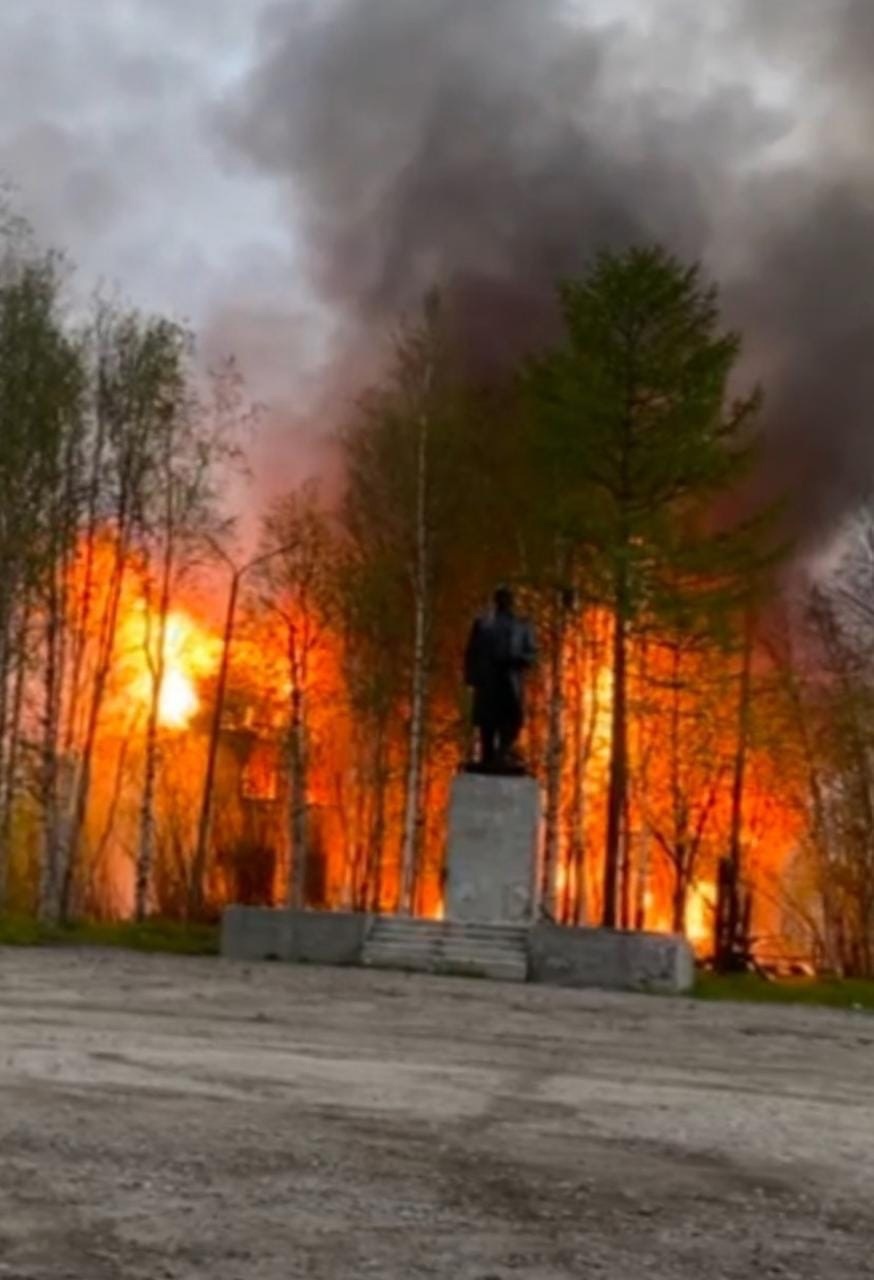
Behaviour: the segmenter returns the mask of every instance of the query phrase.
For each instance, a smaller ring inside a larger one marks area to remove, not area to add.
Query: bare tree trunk
[[[0,803],[0,911],[4,906],[7,895],[13,821],[18,779],[18,762],[24,690],[27,671],[26,651],[30,620],[30,602],[28,598],[23,605],[16,648],[16,663],[11,706],[8,714],[4,705],[3,718],[6,722],[5,743],[5,756],[2,780],[2,799]],[[8,674],[3,677],[4,681],[8,678]]]
[[[640,836],[640,851],[638,861],[636,884],[635,907],[635,928],[639,931],[645,930],[646,926],[647,897],[649,881],[650,853],[650,833],[648,825],[644,819]]]
[[[42,814],[43,852],[41,870],[39,901],[39,915],[42,920],[55,920],[61,911],[62,883],[58,783],[59,775],[58,762],[59,712],[61,673],[59,669],[59,635],[60,625],[56,573],[53,568],[51,578],[47,606],[43,687],[43,710],[40,793]]]
[[[737,741],[733,773],[728,861],[731,868],[731,875],[726,882],[730,888],[725,925],[725,936],[719,940],[716,957],[717,967],[724,971],[731,968],[737,957],[736,953],[742,945],[740,936],[742,922],[740,897],[742,882],[743,859],[742,840],[743,812],[751,703],[752,661],[754,622],[751,610],[746,619],[739,699]]]
[[[557,881],[562,852],[561,843],[561,804],[564,763],[564,728],[565,694],[564,665],[566,625],[566,604],[563,591],[558,591],[554,603],[553,622],[551,640],[549,697],[547,716],[547,749],[546,754],[547,776],[544,853],[541,893],[541,909],[548,919],[555,921],[558,917]]]
[[[103,414],[98,411],[96,429],[91,456],[86,512],[86,522],[84,544],[84,567],[81,593],[73,618],[73,644],[64,748],[66,754],[71,756],[75,748],[82,691],[82,674],[91,627],[96,583],[101,475],[105,452],[106,426]]]
[[[573,631],[572,657],[573,661],[572,709],[571,714],[572,734],[571,738],[572,758],[568,831],[569,835],[568,850],[569,873],[564,918],[569,923],[581,924],[585,918],[584,858],[585,850],[584,825],[585,787],[585,676],[583,658],[584,634],[581,622]]]
[[[627,788],[627,735],[627,621],[628,603],[627,568],[623,559],[618,566],[613,639],[613,679],[609,779],[605,852],[604,897],[602,923],[605,928],[615,928],[617,915],[618,877],[624,811]]]
[[[416,503],[415,560],[413,576],[414,594],[414,625],[407,769],[398,910],[404,914],[411,914],[413,907],[412,899],[418,849],[418,837],[421,831],[422,769],[424,746],[427,679],[428,588],[430,573],[430,552],[427,522],[428,498],[428,421],[426,412],[421,412],[419,419],[416,477]]]
[[[574,923],[580,927],[588,921],[585,852],[585,789],[588,767],[594,744],[601,709],[598,664],[600,649],[599,645],[592,656],[580,666],[575,717],[576,734],[574,780],[574,843],[576,874],[576,891]],[[579,637],[580,657],[585,655],[585,640],[581,631]],[[590,706],[586,714],[585,694],[588,687]]]
[[[365,791],[360,778],[357,787],[355,829],[356,833],[353,890],[353,909],[359,911],[367,910],[369,905],[369,879],[367,829],[367,809]]]
[[[627,789],[623,814],[621,847],[620,906],[620,923],[623,930],[630,930],[632,919],[633,843],[630,816],[630,806]]]
[[[331,791],[339,829],[339,846],[342,852],[342,877],[337,905],[344,911],[354,910],[356,901],[356,884],[358,864],[357,851],[359,846],[358,833],[358,820],[360,812],[358,801],[360,789],[357,784],[357,771],[353,766],[349,771],[349,785],[344,785],[344,775],[342,769],[332,768],[330,773]]]
[[[68,916],[73,881],[76,870],[82,833],[90,794],[91,772],[99,719],[114,655],[122,588],[127,565],[127,541],[119,541],[116,546],[108,591],[108,597],[101,622],[96,663],[79,766],[73,783],[69,822],[64,842],[64,863],[58,913],[62,919]]]
[[[152,617],[147,611],[146,634],[147,659],[152,678],[150,703],[146,731],[143,786],[140,809],[140,826],[135,885],[135,917],[138,922],[144,921],[148,911],[155,843],[155,798],[160,757],[159,742],[160,709],[166,670],[166,643],[171,587],[173,556],[172,543],[168,540],[163,559],[158,614],[158,630],[156,652],[152,652]]]
[[[191,868],[187,906],[188,918],[197,918],[202,912],[204,901],[204,882],[211,830],[212,804],[222,717],[226,692],[240,583],[241,571],[236,569],[232,571],[227,603],[221,657],[210,729],[206,768],[200,807],[196,845]]]
[[[142,922],[148,913],[149,897],[155,842],[155,824],[154,803],[159,757],[158,742],[159,710],[153,694],[146,729],[144,775],[140,811],[140,834],[136,861],[134,914],[137,921]]]
[[[681,840],[675,847],[675,878],[672,899],[672,929],[674,933],[681,934],[685,933],[686,915],[689,883],[688,870],[688,859],[685,842]]]
[[[307,755],[303,692],[299,686],[294,686],[291,695],[291,715],[289,731],[289,829],[290,861],[288,885],[288,906],[299,911],[305,904],[305,897],[308,847],[308,814]]]
[[[387,731],[384,718],[380,715],[375,731],[372,792],[374,805],[368,857],[367,886],[370,909],[378,913],[382,910],[384,854],[386,828],[386,806],[387,776],[386,753],[387,749],[386,736]]]
[[[427,816],[431,809],[431,797],[434,778],[434,772],[426,759],[423,766],[422,787],[422,802],[419,807],[419,829],[417,833],[417,848],[419,852],[416,862],[412,894],[413,913],[417,915],[423,911],[422,894],[428,870],[428,854],[429,850]]]
[[[135,736],[138,717],[134,717],[121,743],[116,764],[114,780],[102,833],[95,846],[94,857],[95,866],[99,866],[105,857],[113,834],[124,787],[126,765],[131,743]]]
[[[674,883],[672,897],[672,928],[675,933],[683,933],[685,928],[687,881],[686,831],[687,825],[686,804],[680,775],[681,731],[681,660],[680,647],[678,643],[673,646],[672,655],[670,723],[669,745],[672,813],[673,825],[671,833],[671,855],[674,868]]]
[[[7,760],[11,750],[10,739],[12,730],[8,723],[9,680],[12,666],[12,647],[10,642],[11,620],[4,600],[0,597],[0,618],[2,622],[0,629],[0,776],[5,778],[8,773]],[[7,839],[0,834],[0,911],[5,903],[9,853],[7,831]],[[7,796],[4,791],[0,799],[0,833],[6,829],[9,820]],[[18,656],[19,670],[24,657],[20,651]]]
[[[5,762],[8,744],[9,727],[8,722],[9,687],[13,664],[13,648],[11,637],[13,619],[4,599],[0,596],[0,775],[5,774]],[[2,865],[0,866],[0,877],[3,873]]]
[[[345,781],[343,774],[338,770],[335,783],[338,803],[344,803],[344,844],[347,867],[347,897],[348,909],[355,911],[363,910],[364,884],[366,873],[366,846],[364,834],[367,820],[367,799],[364,781],[364,767],[361,736],[357,734],[354,739],[354,759]]]

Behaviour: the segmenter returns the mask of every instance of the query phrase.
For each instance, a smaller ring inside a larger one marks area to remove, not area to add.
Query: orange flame
[[[214,674],[219,664],[221,641],[203,628],[186,612],[176,608],[167,617],[164,639],[164,668],[158,714],[160,726],[169,730],[181,731],[188,728],[201,706],[198,688],[200,680]],[[159,633],[157,619],[148,615],[144,606],[129,610],[123,619],[120,628],[121,648],[127,659],[125,696],[146,709],[152,699],[155,661],[154,642],[150,656],[149,641]]]

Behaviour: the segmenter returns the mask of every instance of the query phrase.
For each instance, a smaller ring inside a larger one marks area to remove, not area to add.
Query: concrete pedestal
[[[507,981],[531,981],[571,987],[679,993],[690,989],[694,980],[694,956],[684,938],[594,929],[570,929],[537,921],[541,797],[538,783],[530,778],[464,773],[453,784],[449,819],[445,921],[369,916],[362,913],[316,912],[233,907],[224,912],[221,947],[223,956],[244,961],[272,959],[335,965],[355,964],[432,973],[473,975]]]
[[[538,782],[529,777],[503,777],[473,773],[459,775],[453,783],[449,821],[445,915],[448,920],[466,923],[525,925],[532,923],[535,915],[537,866],[541,818],[541,800]]]
[[[680,994],[692,989],[695,976],[694,955],[686,939],[679,936],[585,928],[569,928],[541,923],[530,930],[528,936],[529,977],[531,981],[566,987],[650,992],[661,994]]]
[[[223,912],[221,935],[221,953],[223,957],[240,961],[285,961],[331,965],[351,965],[360,963],[369,924],[369,918],[363,913],[317,912],[286,910],[234,905]]]

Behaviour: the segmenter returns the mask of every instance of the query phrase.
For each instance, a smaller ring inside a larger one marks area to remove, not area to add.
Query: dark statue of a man
[[[474,620],[466,648],[464,662],[464,681],[473,691],[473,722],[478,731],[480,746],[479,769],[490,772],[522,772],[524,767],[515,747],[525,719],[524,687],[525,676],[537,657],[535,632],[530,620],[516,616],[512,591],[502,586],[494,594],[493,609]]]

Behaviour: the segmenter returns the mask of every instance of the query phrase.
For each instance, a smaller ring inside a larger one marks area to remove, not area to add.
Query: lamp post
[[[215,701],[210,728],[207,762],[200,808],[197,837],[188,894],[188,918],[195,918],[200,914],[203,904],[203,883],[212,816],[212,803],[219,742],[240,583],[246,573],[279,555],[291,550],[291,546],[282,546],[257,556],[239,566],[216,543],[212,547],[231,570],[231,575]]]

